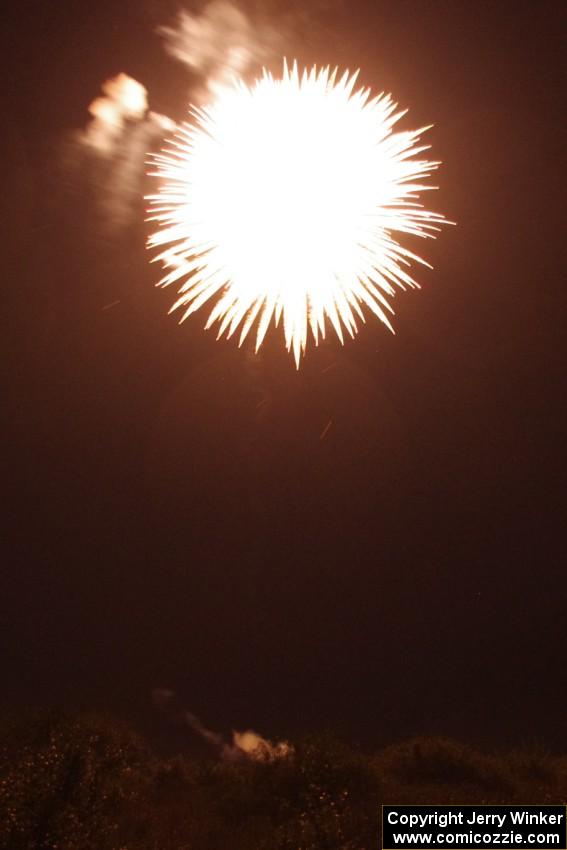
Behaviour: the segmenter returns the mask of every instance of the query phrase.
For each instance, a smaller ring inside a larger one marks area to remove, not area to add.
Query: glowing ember
[[[186,308],[181,321],[215,297],[206,328],[219,321],[218,337],[240,330],[240,344],[256,322],[256,351],[261,345],[271,320],[283,320],[286,347],[292,349],[297,365],[306,345],[309,327],[316,344],[329,319],[342,343],[344,328],[353,337],[364,305],[392,330],[386,311],[393,312],[385,296],[395,295],[394,287],[419,286],[407,273],[411,260],[428,264],[395,241],[396,233],[431,236],[445,217],[422,209],[418,193],[432,187],[421,184],[439,164],[416,157],[429,147],[417,144],[424,129],[393,133],[393,127],[404,114],[387,94],[371,98],[369,89],[354,90],[357,75],[344,74],[337,82],[337,72],[326,69],[299,74],[295,64],[291,70],[284,64],[283,79],[274,79],[268,72],[250,88],[240,81],[220,93],[214,104],[192,111],[193,123],[181,125],[168,148],[153,158],[160,184],[159,194],[151,196],[150,219],[161,225],[149,239],[149,247],[164,247],[157,257],[167,271],[160,285],[182,282],[174,308]]]

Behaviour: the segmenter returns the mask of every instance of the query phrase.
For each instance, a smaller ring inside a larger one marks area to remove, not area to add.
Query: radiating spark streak
[[[149,220],[159,225],[148,241],[148,247],[161,249],[155,259],[167,270],[159,285],[179,284],[179,296],[171,310],[184,309],[181,321],[213,300],[206,328],[218,323],[218,337],[239,333],[240,346],[255,325],[257,352],[271,324],[283,321],[285,343],[298,365],[310,332],[316,345],[325,335],[329,321],[340,341],[357,333],[357,323],[368,309],[393,332],[389,315],[394,313],[388,300],[400,289],[420,287],[408,271],[413,262],[431,268],[424,260],[397,242],[397,233],[431,239],[446,221],[443,215],[426,210],[419,201],[420,193],[437,187],[424,183],[440,163],[418,157],[430,147],[419,143],[423,129],[394,133],[395,124],[405,115],[388,94],[371,97],[370,88],[355,89],[357,74],[313,68],[300,74],[295,63],[290,70],[285,62],[281,80],[267,72],[250,88],[238,79],[208,106],[191,109],[192,123],[183,123],[161,153],[152,156],[153,174],[160,182],[158,193],[150,196]]]

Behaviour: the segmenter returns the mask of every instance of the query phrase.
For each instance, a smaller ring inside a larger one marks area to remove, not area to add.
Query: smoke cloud
[[[202,100],[208,93],[213,95],[230,84],[235,77],[242,77],[253,68],[267,62],[281,40],[275,30],[265,24],[253,24],[243,12],[227,0],[212,0],[199,15],[183,10],[179,12],[176,23],[173,27],[160,27],[157,32],[164,38],[166,51],[174,58],[204,78],[204,90],[198,94]]]
[[[104,154],[113,154],[125,130],[128,121],[139,121],[144,117],[148,109],[147,91],[143,85],[124,73],[120,73],[115,77],[108,80],[102,85],[102,95],[96,98],[88,107],[88,111],[92,117],[84,133],[84,142]]]
[[[191,712],[179,710],[176,706],[175,693],[168,689],[155,689],[152,694],[154,705],[178,723],[182,722],[213,748],[221,759],[231,761],[246,759],[259,762],[268,762],[291,757],[294,751],[292,745],[285,741],[273,743],[252,730],[240,732],[233,729],[231,743],[226,742],[222,735],[209,729]]]
[[[104,226],[109,224],[113,229],[124,227],[140,215],[138,208],[142,194],[141,190],[147,153],[167,133],[171,133],[175,127],[174,122],[164,116],[150,110],[147,89],[140,83],[123,72],[103,83],[101,95],[94,99],[87,109],[91,117],[85,129],[74,136],[72,147],[83,152],[81,156],[73,156],[73,150],[64,151],[67,158],[66,167],[72,172],[84,168],[95,190],[96,205]]]

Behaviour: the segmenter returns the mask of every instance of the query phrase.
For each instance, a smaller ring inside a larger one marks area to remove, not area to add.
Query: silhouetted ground
[[[307,736],[293,742],[294,755],[274,761],[196,759],[183,755],[161,759],[130,728],[111,718],[92,715],[74,716],[45,712],[2,720],[0,767],[0,847],[4,850],[368,850],[379,846],[380,804],[521,803],[530,804],[565,803],[567,799],[567,758],[531,750],[487,754],[450,739],[416,738],[370,754],[352,748],[328,734]]]

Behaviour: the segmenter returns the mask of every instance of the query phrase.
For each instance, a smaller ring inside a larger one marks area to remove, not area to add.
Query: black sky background
[[[150,691],[165,686],[206,723],[222,730],[252,727],[269,736],[327,727],[371,747],[413,734],[447,734],[494,746],[536,741],[566,751],[566,600],[564,477],[565,240],[563,223],[564,113],[560,3],[399,2],[296,9],[256,6],[254,14],[297,24],[292,49],[300,62],[330,62],[362,69],[361,80],[376,90],[391,90],[410,111],[405,127],[435,122],[429,141],[443,164],[431,205],[459,223],[422,250],[436,270],[418,272],[424,289],[396,296],[395,337],[371,319],[354,342],[310,348],[298,373],[275,332],[259,357],[202,331],[202,315],[180,326],[167,312],[174,293],[154,289],[158,268],[147,265],[142,201],[129,226],[113,231],[101,218],[93,173],[63,167],[70,132],[86,124],[86,108],[105,79],[123,70],[148,86],[152,108],[180,117],[193,80],[164,54],[154,28],[170,20],[176,6],[156,3],[25,4],[4,21],[3,246],[4,343],[4,519],[0,629],[2,702],[13,708],[30,704],[102,709],[122,714],[159,734],[167,719],[153,713]]]

